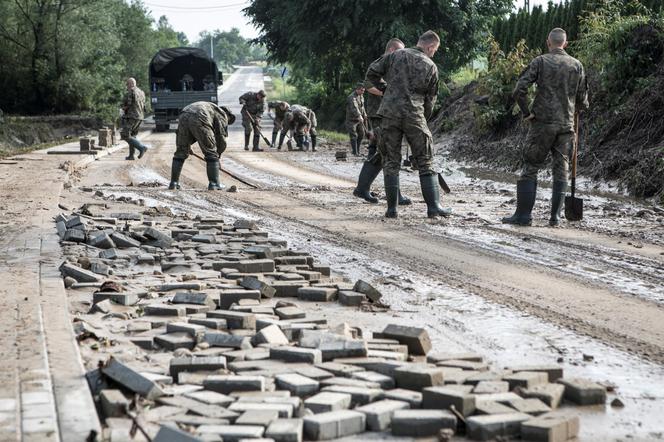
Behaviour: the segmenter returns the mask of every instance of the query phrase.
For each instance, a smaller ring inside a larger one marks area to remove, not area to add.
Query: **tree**
[[[246,63],[250,61],[265,60],[265,53],[256,49],[260,45],[252,45],[250,41],[241,36],[239,29],[233,28],[229,31],[224,31],[216,30],[212,32],[206,31],[201,32],[195,46],[204,49],[209,55],[211,42],[214,49],[213,54],[215,61],[225,67]]]

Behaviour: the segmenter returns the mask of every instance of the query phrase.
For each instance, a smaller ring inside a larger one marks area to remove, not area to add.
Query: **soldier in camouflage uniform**
[[[260,138],[261,122],[262,115],[265,109],[265,102],[266,94],[262,89],[257,92],[248,92],[239,97],[239,101],[243,106],[241,112],[245,136],[245,142],[244,149],[249,151],[249,140],[253,130],[253,151],[263,151],[259,147]]]
[[[310,136],[312,151],[316,151],[317,137],[316,129],[317,121],[314,111],[302,105],[293,105],[288,113],[286,117],[286,129],[292,131],[293,137],[296,143],[297,148],[301,150],[308,150],[310,144],[309,141]]]
[[[287,132],[286,128],[285,130],[284,120],[289,109],[290,109],[290,105],[284,101],[272,101],[268,103],[268,112],[272,109],[274,109],[273,127],[272,136],[272,146],[274,147],[276,143],[277,139],[277,135],[281,132],[279,140],[278,149],[281,150],[282,144]]]
[[[346,127],[349,134],[352,152],[354,156],[360,155],[360,148],[365,132],[365,128],[367,117],[364,105],[364,100],[363,95],[366,89],[363,82],[357,84],[354,91],[347,97],[346,104]]]
[[[172,162],[171,182],[168,189],[180,189],[179,178],[185,161],[190,153],[190,146],[196,141],[204,155],[207,166],[207,174],[209,182],[208,190],[218,190],[222,189],[219,177],[220,162],[219,157],[226,149],[227,127],[235,121],[235,117],[228,109],[209,102],[195,102],[185,107],[180,114],[178,120],[178,127],[176,137],[176,150]]]
[[[365,107],[368,117],[368,127],[370,131],[370,143],[368,147],[368,158],[364,163],[360,172],[357,185],[353,192],[354,195],[371,203],[378,203],[378,199],[371,194],[370,189],[372,184],[382,169],[383,165],[381,156],[378,150],[378,146],[381,141],[380,132],[381,117],[377,114],[382,98],[382,92],[373,86],[370,82],[366,81],[365,85],[368,95],[365,103]],[[396,37],[387,42],[384,56],[389,54],[397,50],[404,48],[404,43]],[[399,205],[407,205],[411,204],[411,200],[403,195],[399,191]]]
[[[531,123],[523,156],[523,167],[520,178],[517,182],[517,207],[514,215],[502,219],[503,223],[522,225],[530,225],[532,220],[531,214],[536,197],[538,171],[546,165],[547,157],[552,154],[553,184],[549,225],[556,226],[560,221],[560,213],[567,188],[568,174],[568,162],[573,146],[575,134],[575,112],[588,108],[587,83],[583,67],[580,61],[568,55],[564,49],[567,45],[567,37],[564,29],[554,28],[547,38],[548,53],[535,58],[521,75],[514,91],[513,95],[523,114],[523,118]],[[528,105],[527,95],[529,88],[533,83],[537,84],[536,94],[531,110]]]
[[[399,173],[401,165],[401,146],[404,135],[411,147],[414,165],[419,172],[420,183],[427,210],[427,217],[448,216],[452,211],[441,207],[436,173],[433,169],[432,136],[426,121],[431,117],[438,90],[438,73],[436,65],[431,59],[440,45],[440,38],[432,31],[427,31],[419,39],[416,47],[396,51],[377,60],[370,65],[366,76],[373,86],[383,92],[383,98],[377,114],[382,118],[381,125],[382,141],[379,146],[384,164],[383,172],[388,209],[385,216],[389,218],[396,218],[399,193]]]
[[[121,139],[125,140],[129,146],[129,155],[125,160],[135,160],[134,153],[136,148],[139,152],[138,159],[141,159],[149,147],[140,142],[136,137],[144,117],[145,101],[145,95],[143,91],[137,87],[135,78],[128,78],[126,82],[127,91],[124,97],[122,105],[123,115],[121,119]]]

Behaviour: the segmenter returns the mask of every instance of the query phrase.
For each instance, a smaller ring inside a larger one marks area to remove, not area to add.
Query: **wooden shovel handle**
[[[579,139],[579,113],[577,112],[575,113],[574,130],[574,140],[572,156],[572,168],[571,172],[572,178],[574,181],[576,177],[577,159]]]

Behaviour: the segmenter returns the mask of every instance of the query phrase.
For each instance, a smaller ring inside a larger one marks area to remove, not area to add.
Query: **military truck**
[[[149,66],[150,96],[157,131],[165,131],[169,129],[170,123],[175,122],[181,110],[186,106],[196,101],[218,102],[217,87],[223,83],[223,76],[214,60],[209,57],[205,51],[199,48],[185,47],[161,49],[152,59]]]

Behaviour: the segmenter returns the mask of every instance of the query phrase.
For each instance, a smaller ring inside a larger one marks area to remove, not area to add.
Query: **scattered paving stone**
[[[275,348],[270,348],[269,357],[272,359],[276,359],[291,362],[301,362],[315,364],[320,364],[322,361],[322,354],[320,350],[294,347],[277,347]]]
[[[232,392],[243,391],[265,391],[265,378],[261,376],[219,375],[211,375],[204,381],[203,385],[205,389],[224,394],[228,394]]]
[[[252,348],[251,341],[249,337],[228,334],[219,332],[206,332],[202,340],[211,346],[220,347],[226,347],[240,349],[248,349]]]
[[[345,393],[321,392],[304,401],[304,406],[315,414],[338,410],[347,409],[350,407],[351,401],[351,395]]]
[[[535,398],[540,400],[553,409],[557,409],[562,400],[565,390],[565,386],[560,384],[541,384],[528,389],[518,389],[516,390],[519,395],[525,398]]]
[[[548,374],[545,372],[529,372],[525,371],[507,375],[502,378],[509,383],[510,391],[518,387],[524,388],[528,389],[538,385],[546,384],[548,381]]]
[[[250,410],[245,412],[238,417],[234,424],[239,425],[258,425],[266,427],[273,421],[278,419],[279,415],[278,411],[274,410]]]
[[[181,306],[162,304],[150,304],[143,307],[144,315],[159,316],[171,316],[182,317],[186,316],[186,309]]]
[[[564,398],[579,405],[589,405],[604,404],[606,400],[606,388],[603,386],[589,380],[577,378],[567,379],[564,378],[557,381],[565,387]]]
[[[279,389],[290,391],[294,395],[301,397],[311,396],[317,392],[320,386],[319,382],[296,373],[290,374],[283,374],[275,376],[276,384]]]
[[[371,431],[385,431],[390,426],[394,412],[397,410],[405,409],[409,408],[409,403],[395,400],[386,399],[355,408],[355,410],[365,414],[366,418],[367,429]]]
[[[174,333],[168,333],[157,336],[154,337],[154,342],[164,349],[174,351],[181,348],[185,348],[191,350],[196,346],[196,340],[189,333],[185,332],[178,332]]]
[[[98,282],[102,280],[101,276],[77,266],[68,263],[64,263],[60,268],[60,269],[64,276],[68,276],[74,278],[78,282]]]
[[[151,441],[156,442],[200,442],[201,439],[194,436],[177,428],[162,425],[153,440]]]
[[[368,298],[362,293],[353,291],[343,290],[338,291],[338,299],[341,304],[347,306],[359,306]]]
[[[456,429],[457,423],[457,419],[455,415],[448,411],[444,410],[433,410],[425,409],[419,410],[401,409],[393,412],[391,424],[393,435],[401,436],[424,437],[437,435],[441,429]]]
[[[410,390],[419,391],[426,387],[439,386],[444,384],[443,369],[436,367],[431,367],[424,365],[407,365],[395,370],[394,376],[397,387]]]
[[[215,308],[216,305],[213,298],[209,294],[200,292],[177,292],[173,298],[171,302],[174,304],[190,304],[203,305]]]
[[[307,439],[313,441],[334,439],[361,433],[365,430],[366,423],[364,414],[360,412],[349,410],[338,410],[304,417],[304,434]]]
[[[531,415],[516,412],[507,414],[497,414],[467,417],[466,422],[467,434],[471,439],[484,441],[496,439],[498,437],[518,437],[521,432],[521,424],[526,421],[531,420]]]
[[[414,355],[426,355],[431,349],[431,342],[427,331],[422,328],[403,326],[391,324],[386,327],[380,334],[382,338],[395,339],[400,343],[408,346],[409,352]]]
[[[551,411],[550,407],[540,400],[536,398],[532,398],[526,399],[517,400],[509,402],[509,405],[517,411],[523,413],[529,414],[534,416],[538,416]]]
[[[276,293],[276,289],[270,285],[253,276],[245,276],[240,282],[240,286],[252,290],[258,290],[263,298],[273,298]]]
[[[101,369],[102,373],[121,385],[135,393],[139,394],[147,399],[154,399],[164,394],[160,387],[154,382],[144,377],[134,370],[115,359],[111,357]]]
[[[551,364],[553,365],[537,365],[521,366],[509,367],[515,373],[526,371],[529,372],[543,372],[547,373],[548,378],[548,382],[552,383],[563,377],[563,368],[557,365]]]
[[[475,412],[480,415],[501,414],[508,414],[514,412],[514,408],[503,404],[498,402],[485,401],[481,401],[476,403],[476,408]]]
[[[335,385],[331,386],[323,387],[323,391],[327,391],[331,392],[349,394],[351,395],[351,406],[360,405],[364,405],[379,400],[383,398],[383,390],[376,388],[371,388],[351,386]]]
[[[201,425],[196,431],[203,436],[208,435],[217,435],[221,436],[224,442],[238,442],[242,439],[251,438],[259,438],[263,436],[265,430],[263,426],[249,425]]]
[[[470,416],[475,410],[475,400],[476,396],[462,391],[447,387],[429,387],[422,390],[422,408],[427,409],[438,409],[447,410],[453,406],[462,416]]]
[[[485,394],[500,393],[504,393],[509,391],[509,383],[505,381],[480,381],[474,388],[472,391],[475,394]]]
[[[373,302],[377,302],[382,298],[382,294],[370,284],[362,280],[358,280],[353,287],[353,291],[364,294],[368,298]]]
[[[337,289],[333,288],[319,287],[302,287],[298,289],[298,297],[300,300],[318,302],[330,302],[336,300],[337,296]]]
[[[272,422],[268,427],[265,433],[265,436],[272,439],[276,442],[302,442],[303,436],[303,419],[293,418],[291,419],[278,419]]]
[[[288,339],[277,325],[274,324],[267,327],[263,328],[254,336],[253,341],[254,346],[255,345],[263,344],[278,345],[282,346],[290,344]]]
[[[362,371],[355,373],[351,374],[351,378],[363,381],[377,384],[380,388],[385,389],[393,389],[395,386],[395,380],[391,377],[376,372],[368,371]]]
[[[211,371],[222,370],[226,368],[226,359],[222,356],[193,356],[189,357],[172,358],[169,363],[169,373],[173,378],[177,379],[180,373],[185,372]]]
[[[545,416],[523,422],[521,426],[521,438],[526,441],[543,442],[565,442],[577,439],[579,431],[579,420],[577,416],[571,417]]]

